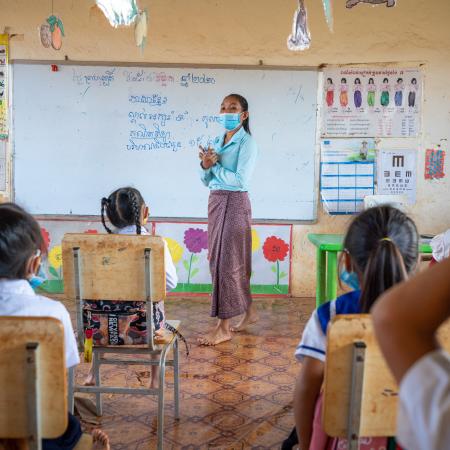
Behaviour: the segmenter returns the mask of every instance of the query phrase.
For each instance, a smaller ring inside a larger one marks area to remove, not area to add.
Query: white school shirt
[[[62,322],[64,330],[65,351],[66,367],[69,368],[79,364],[80,360],[76,341],[69,314],[66,308],[61,302],[53,300],[35,293],[27,280],[18,279],[16,280],[0,279],[0,316],[51,317],[55,318]]]
[[[325,362],[326,358],[327,330],[329,324],[336,315],[347,314],[360,314],[359,300],[361,292],[357,290],[342,295],[336,299],[323,304],[315,310],[306,325],[302,335],[302,338],[295,351],[295,356],[297,360],[302,361],[304,356],[307,356]]]
[[[450,355],[442,349],[428,353],[416,362],[408,371],[400,383],[399,396],[399,404],[397,420],[397,438],[401,445],[408,450],[443,450],[450,449]]]
[[[164,243],[165,259],[166,285],[166,290],[168,291],[173,289],[177,286],[178,278],[176,270],[166,241],[163,239]],[[117,233],[120,234],[132,235],[137,234],[135,225],[130,225],[121,229],[117,229]],[[141,227],[141,235],[151,235],[145,227]]]

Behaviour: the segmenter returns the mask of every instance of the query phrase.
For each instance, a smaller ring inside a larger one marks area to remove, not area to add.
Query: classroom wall
[[[422,233],[436,233],[450,227],[450,182],[448,176],[440,181],[425,181],[423,176],[425,149],[441,144],[446,150],[450,139],[450,99],[448,79],[450,71],[450,2],[446,0],[398,0],[396,7],[360,5],[350,10],[345,9],[345,0],[334,0],[335,31],[331,35],[326,25],[320,0],[306,0],[312,39],[311,49],[295,54],[286,49],[286,39],[291,30],[293,13],[297,4],[296,0],[273,1],[267,0],[138,0],[141,7],[147,7],[150,15],[148,46],[142,53],[133,45],[133,29],[112,29],[91,0],[54,0],[54,9],[63,19],[67,37],[60,52],[42,48],[38,39],[38,27],[51,12],[51,1],[0,0],[0,33],[5,27],[12,36],[10,53],[12,59],[47,60],[67,59],[82,61],[95,61],[203,64],[283,65],[316,67],[325,64],[394,63],[400,65],[422,64],[425,75],[425,81],[422,135],[417,141],[418,151],[418,170],[417,203],[411,211]],[[315,251],[306,238],[307,232],[338,232],[344,230],[349,217],[329,217],[319,208],[317,224],[294,226],[294,233],[292,294],[296,296],[313,296],[315,291]]]

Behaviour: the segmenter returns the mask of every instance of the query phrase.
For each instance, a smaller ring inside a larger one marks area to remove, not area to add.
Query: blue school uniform
[[[330,301],[322,305],[314,311],[305,328],[300,342],[295,352],[295,357],[301,361],[304,356],[308,356],[324,362],[326,357],[326,336],[327,328],[330,322],[336,315],[343,314],[361,314],[359,302],[361,293],[360,289],[345,294],[339,297],[335,300]]]

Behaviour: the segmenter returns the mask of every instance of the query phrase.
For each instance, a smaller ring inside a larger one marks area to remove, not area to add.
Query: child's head
[[[357,272],[361,285],[361,296],[360,300],[361,312],[367,313],[377,298],[385,291],[397,283],[405,280],[410,272],[416,267],[418,256],[418,234],[414,222],[406,215],[398,209],[388,206],[381,206],[368,209],[356,217],[351,223],[344,240],[344,259],[347,270]]]
[[[41,260],[40,255],[43,248],[43,240],[40,228],[38,224],[34,218],[17,205],[10,203],[0,204],[0,278],[13,279],[28,279],[38,272]]]
[[[384,82],[385,84],[389,82],[388,78],[384,78],[383,80],[383,84]]]
[[[332,78],[327,78],[327,83],[331,85],[332,84],[333,84]]]
[[[130,187],[124,187],[117,190],[110,194],[108,198],[102,198],[101,203],[101,217],[103,225],[108,233],[112,233],[112,230],[106,225],[105,216],[105,211],[109,221],[117,228],[120,229],[130,225],[136,225],[136,234],[141,234],[141,227],[148,215],[148,209],[141,194],[137,189]]]
[[[369,78],[368,83],[369,84],[374,84],[374,79],[373,78]]]
[[[417,84],[417,79],[416,78],[412,78],[411,80],[411,84],[415,84],[413,85]]]
[[[346,84],[347,82],[346,78],[341,78],[341,82],[342,84]]]
[[[360,78],[355,78],[354,83],[355,84],[361,84]]]
[[[398,84],[403,83],[403,79],[402,78],[398,78],[397,81],[397,83],[400,83]]]

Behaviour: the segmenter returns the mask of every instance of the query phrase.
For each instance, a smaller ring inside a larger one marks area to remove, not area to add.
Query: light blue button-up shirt
[[[213,166],[206,170],[201,169],[201,181],[211,190],[248,191],[251,178],[255,166],[258,150],[257,145],[253,137],[249,134],[241,127],[232,137],[228,143],[223,145],[224,139],[223,135],[216,138],[212,145],[219,157],[219,161]]]

